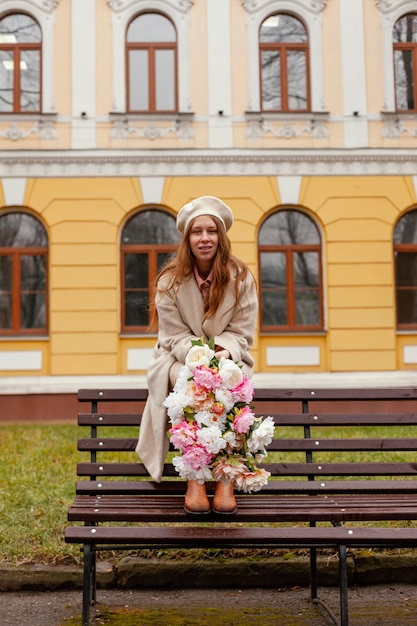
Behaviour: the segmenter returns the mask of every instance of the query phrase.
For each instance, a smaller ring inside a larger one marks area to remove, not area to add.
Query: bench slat
[[[274,419],[275,423],[279,426],[302,426],[306,425],[313,426],[355,426],[400,425],[417,425],[417,414],[413,413],[379,413],[371,414],[357,413],[353,414],[345,413],[339,413],[325,414],[321,413],[297,414],[276,413],[268,412]],[[139,413],[114,414],[101,411],[97,413],[78,413],[78,425],[83,426],[139,426],[141,417]]]
[[[404,496],[393,495],[384,497],[365,494],[340,497],[342,496],[293,496],[273,497],[265,495],[261,496],[237,496],[238,510],[234,517],[233,523],[259,522],[263,523],[326,522],[406,520],[417,520],[417,494]],[[193,522],[192,518],[183,511],[184,500],[183,495],[166,496],[162,495],[130,496],[104,496],[99,497],[78,496],[69,510],[67,518],[71,521],[104,522]],[[211,513],[203,518],[208,522],[220,517]]]
[[[300,480],[296,481],[284,480],[271,480],[267,485],[263,487],[261,493],[274,494],[289,494],[346,493],[350,492],[372,494],[376,492],[380,494],[399,493],[416,493],[417,485],[411,480],[335,480],[311,481]],[[126,480],[121,481],[105,480],[101,481],[87,480],[77,481],[76,488],[76,493],[80,495],[125,494],[173,494],[177,493],[184,495],[186,487],[184,481],[165,480],[160,483],[151,482],[147,480],[130,481]],[[213,492],[214,486],[208,482],[207,489],[209,494]],[[250,496],[255,498],[257,493]]]
[[[315,438],[309,439],[274,439],[268,447],[268,452],[281,451],[386,451],[417,451],[417,438],[395,439],[384,438],[376,439],[329,439],[323,438],[319,439]],[[80,438],[78,441],[78,451],[134,451],[137,444],[137,437],[135,438]]]
[[[417,528],[377,528],[317,527],[295,528],[254,528],[172,527],[164,527],[164,533],[158,527],[73,527],[66,528],[65,541],[69,543],[104,544],[125,544],[131,542],[135,545],[145,547],[151,546],[156,547],[185,548],[240,547],[244,548],[289,545],[328,546],[339,545],[360,545],[375,546],[380,545],[417,546]]]
[[[397,462],[376,463],[369,462],[323,463],[319,465],[315,463],[264,463],[263,467],[275,476],[366,476],[396,476],[417,475],[417,463]],[[96,463],[80,462],[77,466],[77,472],[79,476],[148,476],[147,472],[141,463]],[[174,467],[168,464],[164,468],[164,476],[177,476]]]
[[[409,399],[413,400],[417,399],[417,388],[347,388],[343,389],[305,388],[286,389],[282,388],[255,388],[254,403],[261,401],[272,401],[277,400],[290,402],[295,401],[344,400],[348,401],[401,400]],[[79,389],[78,394],[78,402],[84,402],[133,401],[144,401],[147,397],[147,389],[129,388],[131,389]]]

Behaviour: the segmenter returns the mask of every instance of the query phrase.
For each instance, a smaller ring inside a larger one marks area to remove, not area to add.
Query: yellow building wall
[[[300,371],[389,371],[397,369],[417,369],[416,364],[403,362],[406,346],[417,346],[417,334],[396,332],[394,261],[392,245],[393,230],[400,216],[416,203],[413,181],[407,177],[304,177],[300,186],[299,204],[316,222],[322,235],[323,288],[325,323],[324,333],[261,334],[257,328],[253,351],[256,371],[271,372]],[[42,375],[107,375],[127,373],[127,354],[129,349],[151,349],[155,336],[120,335],[120,233],[127,218],[143,204],[139,178],[86,179],[44,179],[28,180],[24,205],[41,218],[49,234],[49,338],[0,340],[0,352],[35,349],[42,351]],[[230,232],[233,252],[247,262],[255,277],[259,276],[257,245],[258,231],[264,219],[282,204],[277,177],[184,177],[165,178],[160,204],[175,211],[192,198],[202,195],[215,195],[224,199],[233,209],[236,221]],[[319,349],[320,362],[313,365],[268,365],[267,349],[275,346]],[[2,370],[0,376],[15,375],[13,371]],[[0,200],[4,206],[4,196],[0,185]]]

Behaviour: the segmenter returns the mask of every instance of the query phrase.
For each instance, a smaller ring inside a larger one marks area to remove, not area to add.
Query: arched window
[[[272,111],[277,112],[304,112],[310,110],[309,79],[309,56],[308,35],[305,27],[299,19],[287,14],[281,13],[269,16],[261,25],[259,38],[260,44],[261,107],[264,112]]]
[[[398,329],[411,329],[415,330],[417,327],[417,208],[405,214],[398,222],[395,228],[394,235],[394,250],[395,262],[396,284],[397,325]]]
[[[272,214],[263,223],[259,232],[259,255],[261,308],[261,331],[271,331],[319,330],[323,328],[321,246],[319,231],[313,221],[305,214],[297,210],[283,209]]]
[[[175,27],[169,19],[158,13],[143,13],[134,19],[129,25],[127,31],[127,58],[126,62],[127,74],[127,111],[131,113],[172,112],[177,110],[177,40]]]
[[[404,111],[413,112],[417,111],[417,13],[415,14],[408,14],[400,18],[395,24],[393,29],[395,86],[396,111]]]
[[[46,230],[37,218],[23,212],[9,212],[0,216],[0,334],[45,334],[47,329],[47,278],[48,256],[48,242]]]
[[[0,113],[28,113],[41,111],[41,65],[42,39],[40,25],[31,17],[22,13],[16,13],[7,15],[0,19]]]
[[[176,228],[175,218],[162,210],[151,209],[136,213],[126,224],[122,233],[121,253],[122,315],[122,330],[127,331],[142,332],[146,331],[149,322],[148,311],[148,305],[157,274],[170,255],[175,251],[181,238]]]

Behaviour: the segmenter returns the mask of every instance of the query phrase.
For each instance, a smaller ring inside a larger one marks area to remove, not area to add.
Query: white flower
[[[190,385],[189,380],[192,376],[192,373],[189,368],[185,365],[183,365],[180,370],[174,386],[174,391],[181,390],[189,386]]]
[[[264,469],[257,468],[256,470],[252,472],[242,473],[237,476],[235,480],[235,484],[238,490],[248,493],[259,491],[262,487],[268,483],[268,479],[271,474]]]
[[[205,447],[207,451],[213,454],[218,454],[218,452],[226,447],[226,441],[222,437],[222,432],[219,427],[214,425],[209,427],[201,428],[197,433],[197,441]]]
[[[229,359],[222,357],[219,363],[219,374],[223,381],[223,382],[227,389],[232,389],[238,386],[242,382],[243,378],[243,374],[241,369],[236,363]]]
[[[192,371],[198,367],[204,365],[208,367],[210,366],[210,361],[214,356],[214,352],[206,343],[202,346],[198,345],[193,346],[189,351],[186,357],[185,361],[185,365]]]
[[[198,470],[193,469],[192,467],[184,463],[182,456],[175,456],[172,461],[174,467],[181,477],[187,480],[197,480],[201,484],[212,479],[212,475],[211,471],[207,465]]]
[[[214,391],[216,400],[223,405],[226,412],[229,412],[233,408],[234,404],[233,396],[230,390],[223,387],[219,388]]]
[[[223,435],[223,438],[226,442],[231,448],[237,448],[240,441],[241,441],[237,434],[234,431],[230,430]]]
[[[247,442],[247,448],[249,452],[254,453],[264,450],[266,446],[270,444],[273,438],[274,434],[274,421],[272,417],[268,416],[253,430]]]
[[[209,411],[203,411],[205,410],[195,413],[194,417],[199,426],[202,427],[204,426],[209,427],[215,426],[222,430],[226,429],[225,428],[226,415],[218,415]]]
[[[167,413],[170,419],[170,422],[173,424],[180,422],[184,419],[184,408],[190,405],[192,401],[192,397],[188,394],[186,389],[178,389],[169,394],[164,401],[164,405],[167,409]]]

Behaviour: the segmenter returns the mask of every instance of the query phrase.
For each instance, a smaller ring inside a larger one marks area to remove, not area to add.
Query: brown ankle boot
[[[226,515],[230,515],[236,513],[237,507],[232,483],[226,482],[220,480],[216,483],[215,492],[212,504],[212,509],[214,513]]]
[[[206,514],[210,512],[210,504],[207,496],[205,484],[200,484],[195,480],[191,480],[187,482],[187,491],[185,497],[184,509],[187,514]]]

